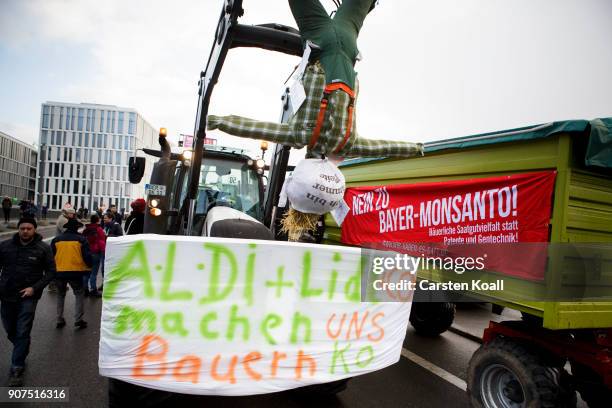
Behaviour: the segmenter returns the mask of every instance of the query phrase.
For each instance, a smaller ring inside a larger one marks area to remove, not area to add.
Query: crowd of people
[[[83,319],[85,305],[84,296],[100,297],[103,285],[98,286],[98,275],[104,276],[104,263],[107,237],[139,234],[143,232],[146,203],[144,199],[138,199],[131,203],[132,210],[124,225],[122,213],[118,213],[116,206],[112,206],[106,211],[100,209],[89,216],[89,221],[85,226],[78,218],[84,214],[76,211],[68,202],[63,208],[56,222],[55,236],[49,246],[37,232],[38,224],[34,213],[23,211],[17,225],[18,231],[12,237],[0,243],[0,313],[3,326],[13,347],[8,386],[22,386],[26,360],[30,345],[30,333],[33,325],[37,303],[43,293],[44,288],[49,285],[49,290],[56,293],[56,328],[61,329],[67,325],[64,316],[65,297],[69,286],[75,295],[74,327],[79,330],[87,328],[87,322]]]
[[[21,200],[18,205],[19,211],[19,218],[28,217],[38,217],[38,213],[40,209],[42,219],[47,219],[48,208],[46,205],[42,205],[40,208],[31,200]],[[13,201],[10,197],[6,196],[2,200],[2,208],[4,217],[4,221],[7,225],[10,221],[11,217],[11,212],[13,205]]]

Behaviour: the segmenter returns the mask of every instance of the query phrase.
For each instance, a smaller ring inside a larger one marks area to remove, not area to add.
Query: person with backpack
[[[55,256],[56,270],[56,282],[58,294],[57,299],[57,328],[63,328],[66,324],[63,314],[67,285],[69,284],[73,291],[75,296],[75,310],[74,314],[75,320],[74,327],[81,329],[87,327],[87,322],[83,320],[84,312],[84,297],[83,276],[87,274],[91,271],[92,261],[88,241],[77,230],[84,225],[73,218],[66,223],[64,227],[66,231],[52,240],[51,247]]]
[[[92,259],[92,268],[89,275],[84,276],[85,296],[91,296],[100,297],[101,295],[97,288],[97,278],[99,269],[103,268],[105,255],[106,239],[106,235],[100,224],[100,218],[95,212],[90,219],[90,223],[86,225],[82,233],[88,242]]]

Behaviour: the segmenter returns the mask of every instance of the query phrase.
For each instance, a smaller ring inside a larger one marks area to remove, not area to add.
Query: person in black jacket
[[[111,212],[106,212],[103,217],[103,228],[107,237],[114,237],[123,236],[123,231],[120,224],[115,221],[114,216]]]
[[[11,368],[9,386],[21,386],[23,382],[23,374],[31,340],[30,335],[34,319],[37,302],[40,298],[45,287],[55,276],[56,271],[54,257],[48,244],[44,243],[41,236],[36,233],[37,224],[35,219],[29,218],[23,218],[18,223],[19,232],[10,239],[0,243],[0,298],[1,304],[0,311],[2,323],[9,339],[13,345]]]
[[[130,215],[127,219],[125,225],[125,231],[126,235],[142,234],[144,227],[144,212],[146,208],[146,203],[144,199],[140,198],[133,201],[130,205],[132,209]]]
[[[73,290],[75,297],[75,321],[74,326],[78,328],[87,328],[87,322],[83,320],[84,312],[84,296],[85,288],[83,282],[84,275],[91,273],[92,259],[87,239],[83,235],[79,234],[78,229],[84,225],[72,217],[64,226],[66,231],[52,240],[51,245],[55,258],[57,272],[56,279],[56,283],[58,291],[57,304],[57,319],[56,328],[63,328],[66,323],[63,317],[65,298],[68,283]]]

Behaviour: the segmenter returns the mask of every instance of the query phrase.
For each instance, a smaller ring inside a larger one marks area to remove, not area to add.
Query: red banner
[[[369,186],[348,188],[344,198],[350,209],[342,225],[342,243],[367,246],[387,241],[421,243],[438,243],[446,246],[469,245],[485,245],[549,241],[549,224],[556,171],[547,171],[496,177],[440,182],[381,186]],[[544,276],[523,276],[523,277],[540,279]],[[509,273],[522,277],[523,272]]]

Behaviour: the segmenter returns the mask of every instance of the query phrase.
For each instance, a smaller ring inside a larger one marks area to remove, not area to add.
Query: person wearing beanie
[[[76,211],[70,206],[66,205],[61,211],[61,213],[58,218],[56,222],[56,236],[61,235],[64,231],[64,226],[69,219],[76,218]]]
[[[64,226],[65,232],[53,239],[51,243],[51,247],[55,258],[57,274],[56,283],[58,293],[57,300],[57,319],[56,328],[63,328],[66,324],[63,314],[67,285],[69,284],[73,291],[75,296],[74,326],[78,328],[83,328],[87,327],[87,322],[83,320],[84,312],[84,292],[83,277],[91,272],[92,258],[87,239],[78,232],[79,228],[83,227],[82,223],[78,222],[75,218],[70,218]]]
[[[144,214],[146,207],[146,202],[143,198],[139,198],[135,200],[130,204],[132,210],[130,215],[127,219],[125,225],[125,235],[132,235],[139,234],[143,233],[144,225]]]
[[[37,303],[41,296],[44,288],[56,276],[55,263],[52,251],[49,245],[44,242],[41,235],[36,232],[37,224],[34,218],[21,218],[18,223],[18,232],[11,238],[0,243],[0,313],[3,326],[13,347],[10,374],[8,385],[14,387],[23,385],[23,375],[31,341],[30,334],[34,320]]]

